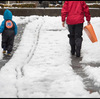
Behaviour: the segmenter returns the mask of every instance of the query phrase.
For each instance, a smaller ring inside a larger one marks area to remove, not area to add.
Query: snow
[[[100,98],[100,93],[96,92],[91,93],[85,89],[85,86],[83,82],[83,78],[75,73],[72,67],[71,66],[71,62],[70,49],[69,40],[67,36],[69,33],[67,29],[63,27],[62,28],[61,18],[60,16],[56,17],[42,16],[29,16],[25,17],[23,16],[21,17],[13,16],[13,20],[18,24],[21,24],[28,23],[25,28],[21,41],[18,48],[13,55],[13,57],[1,68],[0,73],[0,98],[71,98]],[[81,62],[79,63],[83,63],[82,66],[84,68],[84,72],[88,75],[88,77],[94,80],[96,86],[100,87],[100,67],[94,67],[96,66],[91,67],[90,65],[86,65],[84,64],[93,63],[99,63],[100,59],[100,39],[99,41],[100,35],[99,31],[100,23],[100,19],[99,17],[95,17],[91,19],[91,22],[93,26],[98,39],[98,42],[94,43],[91,42],[85,32],[83,30],[83,35],[82,56],[83,57]],[[2,59],[2,48],[0,48],[0,59]],[[0,22],[2,22],[3,18],[2,14],[1,16],[0,14]],[[86,25],[86,21],[85,20],[84,26]],[[0,35],[0,39],[1,41],[1,37]]]

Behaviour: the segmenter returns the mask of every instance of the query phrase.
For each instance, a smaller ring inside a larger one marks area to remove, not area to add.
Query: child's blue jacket
[[[15,36],[17,33],[17,25],[16,24],[12,19],[12,12],[10,10],[6,9],[3,16],[4,20],[3,22],[2,20],[2,23],[0,27],[0,33],[2,33],[4,31],[5,27],[5,21],[8,20],[12,20],[13,22],[15,26],[14,32],[15,30]]]

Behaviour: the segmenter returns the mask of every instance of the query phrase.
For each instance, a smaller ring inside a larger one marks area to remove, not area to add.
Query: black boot
[[[80,57],[80,54],[81,48],[82,47],[78,46],[76,48],[76,57]]]
[[[71,54],[74,55],[75,55],[75,45],[71,46]]]

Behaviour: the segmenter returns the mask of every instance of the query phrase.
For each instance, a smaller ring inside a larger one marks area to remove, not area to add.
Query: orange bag
[[[97,42],[97,38],[94,30],[92,25],[90,24],[84,27],[84,29],[85,31],[92,43]]]

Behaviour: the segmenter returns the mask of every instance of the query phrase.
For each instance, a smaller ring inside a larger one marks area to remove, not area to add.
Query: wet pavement
[[[82,60],[82,57],[78,58],[74,56],[71,57],[72,61],[71,60],[72,65],[71,65],[76,74],[82,77],[83,78],[83,82],[86,88],[86,90],[90,92],[90,93],[97,92],[100,94],[100,87],[99,87],[95,85],[94,86],[94,81],[93,80],[88,78],[88,75],[85,74],[84,69],[83,67],[82,69],[82,66],[83,64],[79,62],[83,61]],[[95,64],[91,63],[87,64],[85,64],[83,65],[88,65],[98,67],[100,66],[99,63]]]

